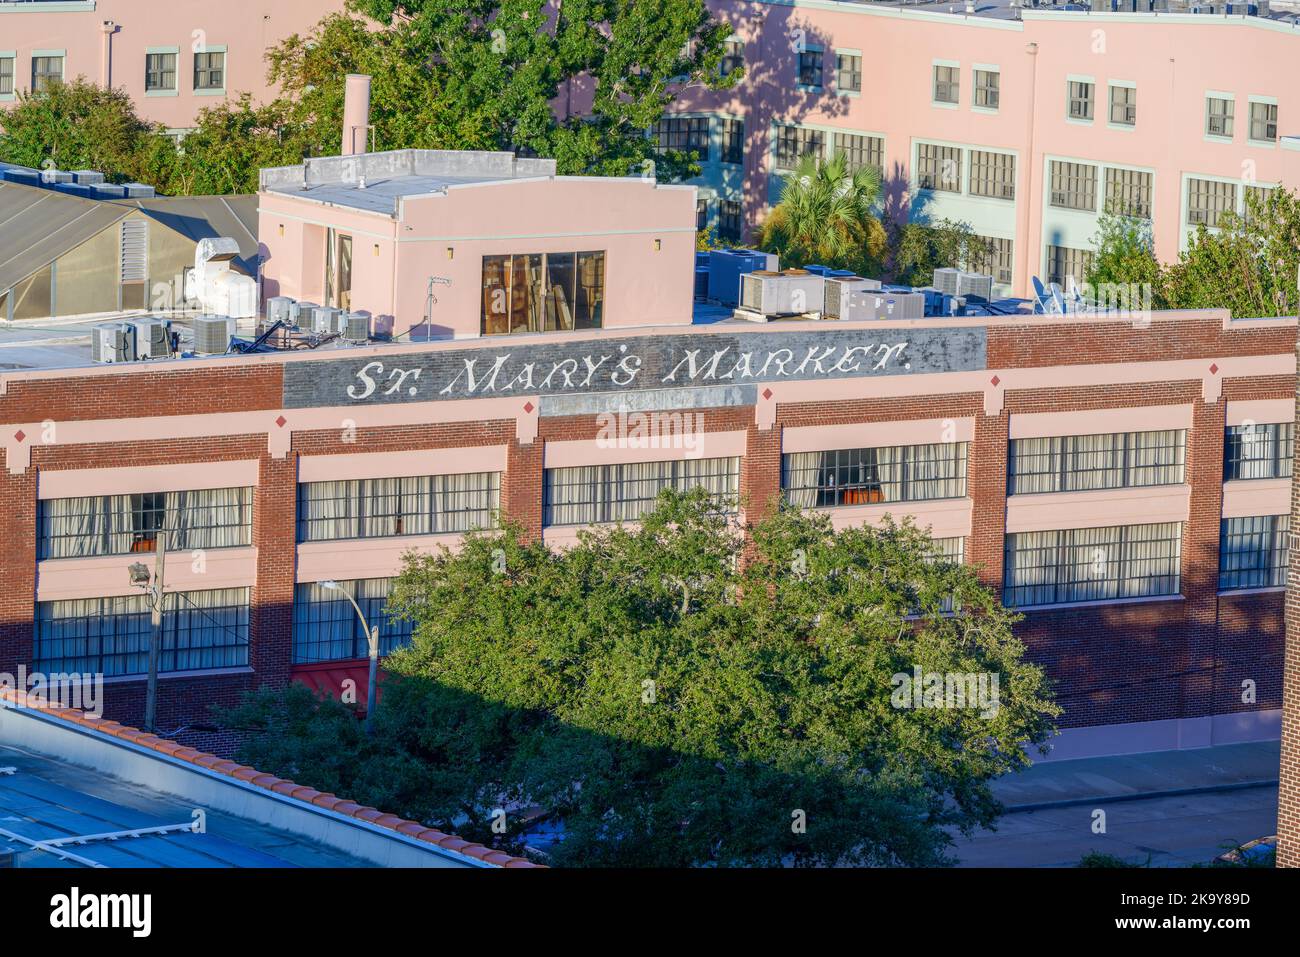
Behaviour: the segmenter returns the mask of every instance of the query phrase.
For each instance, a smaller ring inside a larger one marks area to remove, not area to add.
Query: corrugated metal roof
[[[0,290],[8,289],[128,215],[130,210],[124,206],[79,198],[51,190],[0,181]]]
[[[237,241],[241,255],[233,262],[250,276],[257,276],[257,197],[252,195],[160,197],[109,201],[111,205],[137,207],[154,219],[196,242],[206,238],[228,237]]]

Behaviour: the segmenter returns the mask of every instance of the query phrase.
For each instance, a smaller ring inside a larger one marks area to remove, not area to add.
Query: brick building
[[[1278,866],[1300,867],[1300,563],[1299,550],[1292,548],[1287,584],[1285,613],[1286,631],[1283,673],[1280,780],[1278,810]],[[1293,470],[1290,509],[1292,527],[1300,528],[1300,487],[1300,486]],[[1296,419],[1300,421],[1300,387],[1297,393]]]
[[[139,721],[149,618],[126,571],[166,528],[170,538],[159,724],[176,727],[255,685],[364,676],[364,642],[345,600],[319,583],[340,579],[382,624],[385,644],[402,640],[400,626],[382,620],[384,587],[406,550],[453,543],[466,527],[490,523],[497,505],[534,535],[561,546],[580,525],[634,515],[661,485],[703,484],[755,515],[781,493],[847,524],[909,514],[1027,615],[1020,628],[1032,656],[1053,674],[1065,710],[1059,755],[1191,746],[1276,736],[1282,689],[1282,592],[1295,382],[1295,319],[1233,321],[1210,311],[1156,314],[1149,323],[1116,318],[1020,316],[863,322],[739,322],[580,330],[101,366],[38,367],[0,372],[0,582],[0,670],[104,671],[110,717]],[[600,439],[599,413],[699,412],[703,433],[674,448],[611,447]]]

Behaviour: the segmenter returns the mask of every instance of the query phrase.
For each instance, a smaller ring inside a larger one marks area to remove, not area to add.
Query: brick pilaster
[[[973,438],[968,453],[967,494],[973,500],[971,537],[966,541],[965,562],[979,567],[980,580],[1000,598],[1003,586],[1005,527],[1007,491],[1007,463],[1010,413],[1004,409],[996,416],[985,415],[982,410],[975,413]]]
[[[542,537],[543,482],[545,441],[539,437],[527,445],[520,444],[517,439],[512,437],[508,446],[506,471],[502,477],[501,506],[504,518],[512,520],[522,526],[526,539],[536,540]]]
[[[782,445],[782,428],[778,423],[766,430],[760,430],[752,423],[748,426],[746,452],[741,464],[740,487],[740,500],[748,521],[755,522],[769,514],[779,501],[781,485]]]
[[[292,656],[292,614],[295,576],[298,452],[291,452],[280,460],[263,451],[260,458],[259,483],[254,495],[253,542],[257,549],[257,574],[250,598],[250,662],[258,685],[280,686],[288,683]]]
[[[6,465],[0,465],[0,584],[0,671],[15,674],[20,663],[31,667],[33,656],[35,605],[37,470],[29,467],[24,474],[10,474]]]
[[[1181,589],[1185,599],[1182,634],[1183,639],[1181,707],[1179,715],[1185,719],[1215,714],[1214,688],[1218,663],[1218,576],[1226,404],[1226,400],[1208,403],[1198,398],[1193,404],[1193,425],[1187,436],[1186,480],[1191,486],[1189,517],[1183,529],[1181,564]]]

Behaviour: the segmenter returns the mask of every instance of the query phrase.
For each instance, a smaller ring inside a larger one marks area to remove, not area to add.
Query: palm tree
[[[796,267],[812,263],[853,270],[864,275],[880,268],[887,243],[884,227],[873,212],[881,193],[881,176],[874,167],[863,166],[851,171],[845,154],[839,152],[826,161],[811,153],[802,158],[786,179],[779,202],[759,229],[759,246],[766,251],[778,253],[783,266]]]

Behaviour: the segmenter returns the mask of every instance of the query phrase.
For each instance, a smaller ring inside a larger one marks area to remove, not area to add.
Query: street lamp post
[[[367,708],[364,727],[367,734],[373,733],[373,715],[377,708],[377,679],[379,648],[379,626],[370,626],[361,608],[351,593],[332,580],[320,582],[321,587],[327,590],[342,592],[352,605],[367,636],[369,664],[367,698]]]

